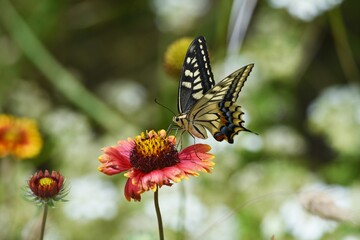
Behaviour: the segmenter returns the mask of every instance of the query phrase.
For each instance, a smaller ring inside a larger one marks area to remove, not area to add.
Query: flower
[[[46,204],[50,206],[54,206],[53,201],[67,201],[63,199],[68,193],[67,187],[64,187],[65,180],[63,176],[58,172],[52,171],[51,176],[48,170],[45,170],[45,173],[40,170],[33,175],[28,182],[28,187],[26,197],[30,200],[34,201],[39,205],[44,205]]]
[[[360,85],[347,85],[345,86],[332,86],[325,89],[318,98],[313,101],[308,110],[310,129],[315,133],[321,134],[335,151],[340,154],[346,156],[360,156],[360,137],[359,139],[360,131]]]
[[[177,40],[170,44],[166,51],[164,55],[164,65],[165,69],[168,74],[177,78],[180,74],[187,50],[193,39],[188,37],[184,37]]]
[[[130,202],[132,198],[135,201],[140,201],[142,192],[151,190],[155,192],[157,188],[163,185],[171,186],[173,182],[179,182],[183,179],[189,176],[199,176],[199,171],[210,172],[214,164],[211,160],[214,156],[207,152],[212,148],[205,144],[198,144],[192,145],[178,152],[176,148],[176,140],[174,136],[167,136],[165,130],[156,131],[152,130],[137,136],[133,139],[119,141],[118,145],[102,148],[104,154],[99,157],[101,164],[98,169],[105,174],[112,175],[127,171],[124,176],[128,178],[124,190],[125,198]]]
[[[270,3],[273,7],[278,8],[286,8],[289,13],[293,16],[304,21],[310,21],[322,13],[331,9],[342,3],[342,0],[269,0]]]
[[[18,118],[8,115],[0,114],[0,157],[4,157],[10,155],[12,155],[18,159],[22,159],[29,158],[36,156],[40,152],[42,145],[42,139],[35,121],[31,119],[23,118]]]
[[[300,134],[296,132],[293,128],[285,125],[277,125],[279,126],[274,126],[268,129],[264,135],[263,142],[264,140],[264,150],[270,153],[280,155],[287,156],[285,155],[292,156],[301,155],[305,151],[306,145],[305,141]]]

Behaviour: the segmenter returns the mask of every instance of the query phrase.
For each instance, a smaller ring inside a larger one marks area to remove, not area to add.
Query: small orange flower
[[[24,118],[16,118],[12,116],[1,114],[0,117],[0,157],[4,157],[10,155],[14,156],[18,159],[22,159],[29,158],[36,156],[40,152],[42,145],[42,139],[35,121],[30,119]]]
[[[183,179],[189,176],[199,176],[199,171],[210,172],[214,164],[211,160],[215,157],[207,152],[212,148],[205,144],[196,144],[188,147],[179,152],[176,150],[176,140],[174,136],[166,136],[166,130],[161,130],[157,132],[152,130],[138,136],[133,139],[129,138],[128,140],[119,141],[118,145],[102,148],[104,154],[99,157],[100,165],[98,170],[108,175],[114,175],[126,171],[125,176],[129,178],[125,186],[124,193],[127,200],[131,200],[140,201],[142,193],[150,190],[155,191],[163,185],[171,186],[173,182],[179,182]]]
[[[28,184],[29,190],[28,188],[27,195],[28,199],[35,201],[39,205],[47,204],[52,207],[54,201],[67,201],[63,199],[67,194],[68,192],[64,186],[65,180],[63,176],[59,173],[55,171],[52,171],[51,176],[48,170],[45,170],[45,174],[42,170],[34,174],[29,181]]]
[[[168,74],[177,78],[178,78],[182,69],[183,64],[186,53],[189,46],[193,40],[193,38],[185,37],[177,40],[171,44],[170,44],[165,53],[164,58],[164,65],[165,69]]]

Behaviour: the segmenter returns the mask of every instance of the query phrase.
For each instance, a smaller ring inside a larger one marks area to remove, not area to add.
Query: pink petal
[[[180,161],[176,166],[183,170],[186,174],[196,176],[200,175],[197,172],[201,171],[206,172],[211,172],[212,167],[216,164],[211,161],[214,157],[215,156],[207,152],[212,148],[208,145],[204,144],[196,144],[186,148],[182,151],[179,153],[179,157]]]
[[[113,175],[130,169],[131,167],[130,161],[128,157],[121,152],[122,148],[121,146],[115,146],[117,147],[112,146],[112,147],[103,148],[104,154],[99,157],[99,161],[102,163],[99,167],[98,169],[102,172],[108,175]]]
[[[125,198],[129,201],[131,201],[131,199],[134,199],[134,201],[141,201],[141,194],[138,186],[133,184],[131,178],[129,178],[126,183],[124,190],[124,192]]]
[[[129,138],[128,140],[123,140],[119,141],[117,147],[120,153],[125,156],[125,157],[130,158],[130,154],[133,149],[135,145],[134,141],[133,140]]]
[[[143,173],[137,170],[131,169],[126,175],[132,179],[132,183],[140,187],[140,193],[150,190],[154,190],[159,186],[166,185],[171,186],[170,179],[164,174],[163,169],[161,170],[155,170],[148,173]]]
[[[170,167],[164,168],[163,171],[165,176],[175,182],[178,182],[182,179],[187,177],[185,172],[180,168],[178,164],[177,165]]]
[[[183,161],[201,161],[203,160],[207,161],[212,159],[215,157],[211,154],[206,152],[211,151],[211,147],[209,145],[205,144],[194,144],[196,145],[192,145],[182,150],[179,154],[179,159]]]

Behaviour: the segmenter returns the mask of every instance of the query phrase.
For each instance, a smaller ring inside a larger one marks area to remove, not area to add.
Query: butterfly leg
[[[168,127],[166,133],[167,137],[168,136],[170,131],[174,129],[173,126],[174,126],[172,122]]]

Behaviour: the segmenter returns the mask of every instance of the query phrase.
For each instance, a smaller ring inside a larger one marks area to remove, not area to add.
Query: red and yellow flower
[[[65,180],[63,176],[58,172],[52,171],[51,176],[48,170],[44,172],[40,170],[33,175],[28,182],[28,190],[26,195],[28,199],[33,201],[40,205],[48,204],[50,206],[54,206],[54,201],[67,201],[63,198],[68,194],[68,190],[64,187]]]
[[[13,156],[18,159],[22,159],[29,158],[36,156],[40,151],[42,146],[42,139],[35,121],[31,119],[25,118],[18,118],[8,115],[0,114],[0,157]]]
[[[165,185],[171,186],[173,182],[179,182],[183,179],[189,176],[198,176],[200,171],[209,173],[214,165],[214,162],[210,161],[215,157],[209,153],[211,147],[205,144],[196,144],[188,147],[179,152],[176,148],[176,140],[174,136],[167,136],[165,130],[156,131],[152,130],[138,136],[133,139],[119,141],[118,145],[102,148],[104,154],[99,157],[100,165],[98,170],[108,175],[112,175],[127,171],[124,175],[128,178],[124,191],[125,196],[128,201],[132,199],[140,202],[142,193],[149,190],[156,191],[158,187]]]

